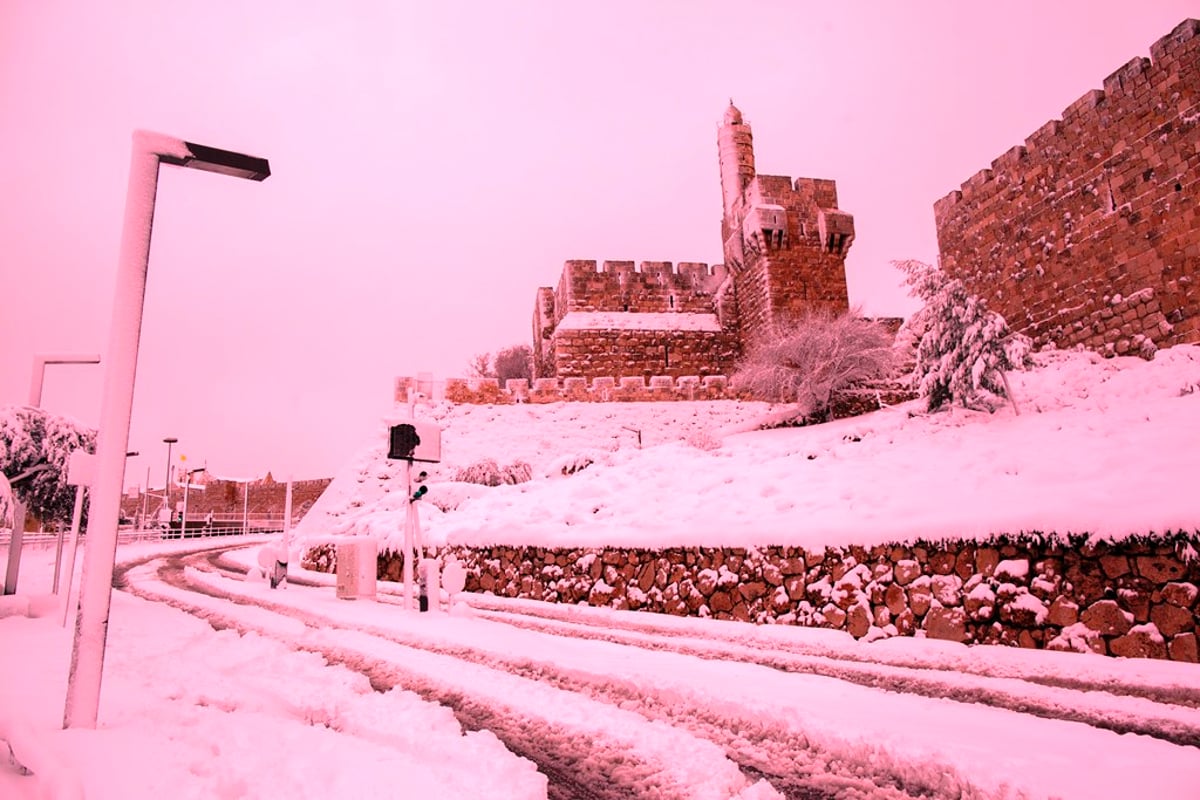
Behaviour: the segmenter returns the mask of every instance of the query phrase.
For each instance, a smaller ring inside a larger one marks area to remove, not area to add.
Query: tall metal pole
[[[164,506],[167,510],[169,516],[172,511],[170,504],[171,457],[171,453],[172,445],[179,440],[174,437],[167,437],[162,440],[168,445],[166,468],[164,483]]]
[[[142,500],[143,498],[141,520],[139,527],[139,530],[144,530],[147,517],[149,492],[150,474],[150,467],[147,465],[147,475]]]
[[[96,728],[101,682],[111,600],[112,569],[115,562],[119,509],[129,431],[159,167],[159,158],[151,144],[135,134],[133,145],[111,326],[107,351],[100,424],[96,453],[97,473],[91,500],[89,532],[85,550],[83,572],[64,717],[64,727]]]
[[[187,518],[188,503],[191,475],[187,470],[184,474],[185,479],[184,486],[184,497],[182,514],[181,518],[180,539],[185,538],[186,534]]]
[[[149,254],[160,161],[260,181],[271,174],[266,160],[185,142],[179,139],[145,131],[134,132],[129,177],[108,347],[96,457],[96,479],[92,485],[90,518],[63,726],[94,728],[96,724],[110,608],[119,516],[145,294]]]

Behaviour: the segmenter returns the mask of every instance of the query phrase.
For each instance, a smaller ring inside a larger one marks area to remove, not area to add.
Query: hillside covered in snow
[[[1180,346],[1158,352],[1154,359],[1103,358],[1093,353],[1053,351],[1037,354],[1035,369],[1009,375],[1019,409],[1006,405],[991,414],[959,407],[928,414],[919,400],[858,417],[809,427],[757,430],[761,421],[777,410],[767,403],[722,402],[471,405],[417,405],[416,416],[442,426],[442,463],[427,466],[429,492],[419,505],[427,543],[571,546],[791,545],[812,547],[956,538],[1034,531],[1113,538],[1152,532],[1200,529],[1200,499],[1191,484],[1200,467],[1200,346]],[[386,423],[381,422],[378,435],[346,466],[296,531],[301,543],[349,535],[371,535],[398,548],[405,512],[404,463],[386,459]],[[489,460],[496,466],[476,471],[531,475],[525,483],[488,486],[456,480],[465,469]],[[396,420],[407,415],[407,407],[396,408]]]

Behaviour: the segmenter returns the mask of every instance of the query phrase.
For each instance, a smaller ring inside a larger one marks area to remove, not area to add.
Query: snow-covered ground
[[[416,413],[442,424],[442,463],[430,469],[429,493],[421,508],[422,528],[431,543],[648,546],[789,544],[810,547],[980,536],[1033,530],[1114,538],[1153,531],[1200,529],[1200,498],[1189,481],[1200,469],[1200,346],[1182,346],[1160,351],[1152,361],[1059,351],[1038,354],[1039,369],[1009,375],[1020,413],[1005,405],[992,414],[958,408],[925,415],[921,401],[815,427],[754,431],[756,421],[775,412],[767,404],[722,402],[418,407]],[[300,526],[300,537],[369,533],[400,548],[405,496],[402,463],[385,459],[386,430],[343,470]],[[530,464],[535,481],[492,488],[450,481],[457,470],[484,459]]]
[[[866,644],[839,633],[571,607],[563,619],[516,623],[510,613],[536,605],[479,598],[468,612],[423,615],[402,611],[386,595],[378,602],[337,600],[330,575],[281,591],[188,567],[192,586],[240,599],[238,605],[164,584],[153,564],[129,572],[135,595],[115,592],[99,730],[60,730],[71,636],[45,594],[53,553],[34,548],[22,567],[21,593],[0,608],[49,614],[0,618],[0,736],[15,735],[36,775],[21,776],[0,757],[0,798],[69,797],[81,787],[89,798],[196,797],[546,797],[547,779],[488,732],[466,732],[448,709],[409,691],[452,705],[470,696],[478,713],[492,716],[510,744],[523,736],[554,751],[585,741],[571,767],[583,778],[609,776],[648,797],[778,797],[759,777],[775,770],[805,773],[831,797],[908,797],[876,781],[883,774],[928,797],[1190,798],[1200,781],[1200,712],[1194,700],[1200,666],[901,639]],[[918,403],[813,428],[755,431],[753,420],[772,410],[757,404],[572,405],[417,409],[444,425],[443,464],[433,467],[421,520],[432,541],[667,545],[785,543],[809,546],[1034,529],[1117,537],[1156,529],[1200,530],[1200,502],[1191,485],[1200,465],[1200,347],[1176,347],[1147,362],[1067,353],[1041,354],[1042,369],[1012,376],[1021,411],[923,413]],[[350,532],[396,537],[402,523],[402,470],[384,458],[381,438],[346,469],[297,532],[299,543]],[[456,470],[486,458],[531,464],[532,482],[488,488],[449,480]],[[123,546],[118,557],[129,561],[192,543]],[[765,653],[788,669],[764,666]]]

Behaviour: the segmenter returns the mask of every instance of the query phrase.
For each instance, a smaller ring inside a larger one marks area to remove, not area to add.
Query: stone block
[[[1165,641],[1159,631],[1151,624],[1137,626],[1124,635],[1113,639],[1109,643],[1109,650],[1115,656],[1134,658],[1147,658],[1166,659],[1168,654]]]
[[[967,640],[966,625],[966,613],[960,608],[951,609],[935,607],[930,608],[924,619],[923,626],[928,638],[963,642]]]
[[[1131,569],[1128,558],[1123,555],[1107,555],[1100,558],[1100,563],[1105,575],[1110,578],[1116,578],[1129,573]]]
[[[1200,663],[1200,651],[1198,647],[1196,633],[1183,633],[1173,637],[1168,644],[1168,655],[1171,660],[1192,663]]]
[[[921,566],[917,561],[909,559],[900,560],[895,566],[894,571],[894,580],[901,586],[906,586],[922,574]]]
[[[846,630],[856,639],[861,638],[867,634],[872,624],[872,617],[868,607],[860,603],[850,607],[847,612]]]
[[[1101,600],[1094,603],[1084,610],[1080,616],[1080,621],[1090,629],[1105,635],[1122,635],[1128,632],[1133,626],[1133,615],[1121,609],[1115,600]]]
[[[1177,581],[1185,574],[1185,568],[1181,561],[1175,558],[1170,558],[1158,555],[1138,556],[1136,560],[1137,571],[1140,576],[1159,584]]]
[[[1047,621],[1051,624],[1060,627],[1066,627],[1075,624],[1079,618],[1079,606],[1065,597],[1060,596],[1052,602],[1048,610]]]
[[[1186,609],[1191,609],[1195,606],[1200,590],[1195,583],[1179,582],[1173,582],[1165,585],[1162,589],[1162,598],[1166,603]]]
[[[1171,637],[1181,633],[1190,632],[1195,629],[1195,621],[1191,611],[1171,604],[1164,603],[1156,605],[1150,610],[1149,619],[1165,637]]]

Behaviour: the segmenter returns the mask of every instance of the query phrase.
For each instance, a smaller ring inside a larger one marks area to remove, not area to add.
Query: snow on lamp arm
[[[96,475],[89,518],[89,526],[67,692],[64,727],[96,727],[111,595],[121,497],[144,301],[159,165],[164,163],[260,181],[271,173],[266,159],[200,145],[152,132],[135,130],[108,346],[96,454]]]
[[[45,366],[49,364],[98,364],[101,360],[100,355],[36,354],[34,358],[29,405],[33,407],[40,407],[44,383]]]

